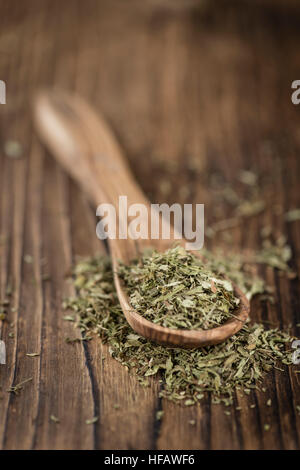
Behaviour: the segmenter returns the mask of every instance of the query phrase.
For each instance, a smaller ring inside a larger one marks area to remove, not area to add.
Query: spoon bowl
[[[80,185],[94,204],[108,203],[118,208],[120,196],[127,196],[128,206],[132,204],[142,204],[146,206],[150,215],[151,211],[149,202],[135,181],[118,143],[112,132],[102,117],[91,108],[86,102],[76,95],[72,96],[64,92],[54,90],[41,92],[36,97],[34,103],[34,118],[35,126],[42,141],[64,168]],[[171,225],[170,230],[170,240],[160,239],[108,239],[113,263],[115,283],[119,300],[126,319],[132,328],[139,334],[158,343],[176,347],[196,348],[220,343],[236,333],[241,329],[248,317],[250,308],[248,300],[238,287],[233,284],[235,296],[240,300],[238,307],[234,311],[234,317],[217,327],[207,330],[184,330],[167,328],[154,324],[137,313],[131,306],[122,281],[118,275],[118,262],[129,264],[131,260],[140,256],[146,247],[150,245],[160,253],[174,246],[176,231]],[[120,213],[117,221],[116,234],[121,226],[123,230],[128,228],[127,214]],[[180,239],[179,243],[184,247],[185,241]],[[204,259],[196,253],[201,259],[205,263]]]

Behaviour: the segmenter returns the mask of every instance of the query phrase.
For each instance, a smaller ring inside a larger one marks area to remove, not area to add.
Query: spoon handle
[[[150,204],[136,183],[117,141],[104,119],[75,94],[71,96],[64,92],[51,91],[53,92],[42,92],[35,98],[34,112],[35,124],[43,141],[69,174],[77,181],[96,206],[102,203],[110,203],[116,207],[119,203],[119,196],[127,196],[128,205],[135,203]]]

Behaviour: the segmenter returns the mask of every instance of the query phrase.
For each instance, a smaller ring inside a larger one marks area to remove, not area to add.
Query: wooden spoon
[[[71,96],[63,92],[53,91],[41,92],[36,98],[34,104],[34,121],[39,134],[42,140],[65,169],[81,186],[94,204],[109,203],[118,208],[120,194],[128,197],[128,206],[135,203],[145,204],[150,215],[150,203],[136,183],[124,157],[121,149],[112,132],[101,116],[97,114],[81,99],[77,96]],[[173,346],[192,347],[198,347],[220,343],[240,330],[249,315],[249,303],[245,296],[238,288],[234,286],[235,295],[241,300],[234,313],[235,317],[229,320],[221,326],[207,330],[178,330],[166,328],[152,323],[133,310],[129,303],[128,297],[117,273],[119,260],[127,264],[139,255],[149,245],[162,252],[174,245],[174,228],[170,227],[172,235],[170,240],[156,240],[108,239],[113,263],[115,284],[122,309],[128,322],[137,333],[156,342]],[[121,214],[118,223],[127,225],[127,218]],[[180,243],[184,246],[184,239]]]

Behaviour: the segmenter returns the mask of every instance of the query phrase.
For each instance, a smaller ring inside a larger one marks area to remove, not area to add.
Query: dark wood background
[[[221,407],[213,406],[208,398],[198,407],[184,408],[159,399],[156,381],[149,389],[141,388],[122,366],[110,358],[106,347],[97,339],[88,343],[66,344],[65,337],[76,335],[72,325],[64,320],[60,301],[73,290],[65,276],[77,255],[87,255],[105,249],[95,237],[95,212],[82,193],[40,145],[32,129],[30,106],[33,93],[39,88],[56,86],[77,91],[102,111],[116,133],[140,184],[153,201],[205,202],[207,220],[213,219],[214,209],[211,195],[201,174],[208,169],[220,171],[228,183],[232,182],[241,168],[248,168],[271,173],[275,156],[279,156],[284,167],[274,193],[265,192],[270,207],[280,204],[285,210],[299,206],[300,107],[291,104],[291,81],[300,78],[300,10],[296,2],[196,1],[158,1],[114,1],[0,0],[0,78],[7,83],[7,105],[0,105],[0,236],[0,298],[4,299],[7,286],[13,286],[8,321],[0,325],[0,333],[7,345],[7,366],[0,366],[0,449],[294,449],[300,446],[300,417],[295,408],[299,403],[299,374],[271,372],[266,383],[273,407],[265,406],[266,396],[256,393],[239,401],[244,409],[227,417]],[[270,269],[259,268],[261,273],[276,290],[274,305],[254,301],[252,317],[268,319],[281,326],[299,323],[299,279],[289,280]],[[269,223],[276,231],[286,233],[293,250],[292,268],[300,273],[300,223],[286,224],[271,209],[233,230],[233,248],[237,251],[260,246],[260,226]],[[23,145],[23,157],[16,161],[4,155],[3,146],[8,139],[17,139]],[[18,396],[7,392],[7,388],[31,377]],[[172,188],[166,196],[162,184],[170,168]],[[163,420],[155,421],[156,411],[165,410]],[[84,420],[99,416],[98,423],[87,425]],[[219,239],[205,242],[207,247],[224,242]],[[50,421],[51,414],[60,418],[60,424]],[[24,262],[25,254],[33,257],[33,263]],[[265,422],[272,426],[269,432],[264,431]],[[39,352],[37,357],[25,356],[31,352]],[[192,419],[196,420],[195,427],[188,423]]]

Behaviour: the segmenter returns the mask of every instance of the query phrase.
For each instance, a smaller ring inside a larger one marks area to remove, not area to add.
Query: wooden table
[[[85,343],[67,344],[64,338],[76,335],[72,325],[63,320],[62,299],[74,291],[65,277],[77,255],[88,255],[105,249],[95,236],[96,216],[85,196],[39,144],[32,127],[30,106],[33,93],[39,88],[55,86],[77,91],[102,111],[116,133],[140,184],[153,201],[205,203],[207,222],[214,217],[214,205],[200,171],[219,171],[230,184],[243,167],[271,173],[275,157],[282,159],[283,171],[274,193],[265,192],[269,209],[232,230],[235,251],[257,248],[261,242],[259,231],[263,225],[271,224],[274,231],[285,233],[293,250],[291,268],[300,273],[300,226],[298,222],[287,224],[270,209],[281,204],[285,210],[299,206],[300,107],[291,103],[291,82],[300,78],[300,10],[296,2],[267,2],[263,7],[256,2],[188,2],[189,7],[156,1],[114,1],[0,0],[0,78],[7,84],[7,105],[0,105],[0,145],[0,298],[4,300],[7,287],[12,287],[8,319],[0,328],[1,336],[7,344],[7,366],[0,366],[0,448],[9,449],[294,449],[299,447],[300,417],[295,408],[299,403],[299,374],[271,372],[267,385],[273,405],[267,408],[264,396],[255,393],[245,400],[243,411],[226,416],[222,407],[212,405],[208,397],[200,407],[184,408],[159,399],[157,382],[145,389],[118,363],[112,359],[98,339]],[[275,289],[275,305],[254,300],[252,318],[267,319],[282,327],[299,322],[299,278],[290,280],[270,268],[259,267],[259,271]],[[19,141],[24,149],[22,159],[6,157],[2,147],[11,139]],[[166,195],[164,181],[173,162],[177,163],[171,177],[172,188]],[[32,378],[16,396],[6,390],[27,378]],[[206,243],[206,247],[226,242],[220,237]],[[166,411],[161,422],[154,418],[159,409]],[[95,424],[87,425],[84,420],[99,416]],[[270,431],[264,432],[264,423],[271,423]],[[52,415],[60,418],[59,424],[49,419]],[[197,420],[195,427],[188,424],[191,419]],[[108,356],[102,366],[101,354]],[[251,401],[257,406],[253,409],[248,406]],[[25,355],[37,352],[36,358]],[[192,167],[197,160],[197,173]]]

